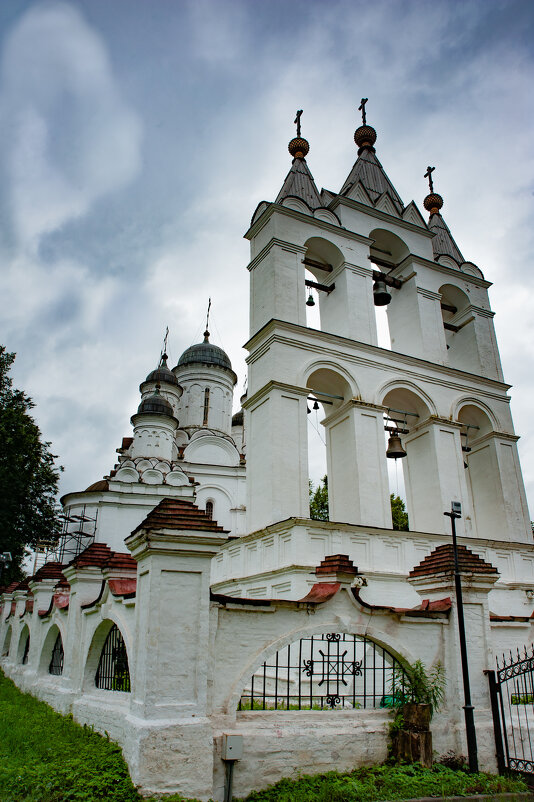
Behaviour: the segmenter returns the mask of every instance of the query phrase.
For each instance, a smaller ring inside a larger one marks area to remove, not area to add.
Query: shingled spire
[[[448,256],[452,258],[461,266],[465,261],[448,227],[440,213],[442,207],[444,202],[442,196],[434,192],[432,174],[436,167],[428,167],[424,177],[428,178],[430,193],[424,198],[424,206],[430,214],[428,226],[434,234],[432,242],[434,258],[437,262],[440,256]]]
[[[404,204],[384,170],[376,155],[374,144],[377,138],[376,130],[367,124],[366,119],[365,104],[368,100],[364,98],[359,108],[362,113],[362,125],[355,131],[354,138],[355,142],[358,146],[358,157],[340,191],[340,195],[348,195],[353,187],[360,183],[368,193],[370,199],[374,204],[385,193],[389,196],[399,214],[404,211]]]
[[[297,136],[290,141],[288,149],[293,157],[292,167],[287,175],[275,202],[280,203],[286,197],[296,197],[304,201],[312,210],[322,206],[320,197],[312,175],[307,165],[305,157],[309,151],[309,142],[301,136],[301,127],[300,118],[303,110],[298,110],[295,121],[297,127]]]

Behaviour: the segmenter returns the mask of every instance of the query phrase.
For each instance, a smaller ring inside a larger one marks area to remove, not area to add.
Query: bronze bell
[[[307,306],[311,307],[315,305],[315,302],[311,292],[310,290],[310,293],[306,303]]]
[[[392,459],[403,458],[407,456],[407,452],[403,449],[401,441],[399,436],[395,434],[390,434],[386,453],[386,457]]]
[[[383,306],[388,305],[391,301],[392,297],[387,287],[386,283],[383,280],[379,279],[374,282],[373,288],[373,297],[375,306]]]

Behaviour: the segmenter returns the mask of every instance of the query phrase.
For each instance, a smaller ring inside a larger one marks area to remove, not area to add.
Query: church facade
[[[416,659],[444,665],[447,681],[445,705],[432,724],[436,751],[465,753],[461,673],[449,517],[451,502],[462,505],[457,523],[480,765],[495,769],[492,722],[485,670],[493,668],[495,653],[533,642],[534,546],[506,385],[500,362],[486,280],[480,268],[464,258],[441,213],[443,205],[428,168],[427,221],[413,201],[405,205],[376,156],[376,132],[365,118],[355,134],[358,156],[339,192],[318,190],[306,160],[310,144],[299,134],[288,144],[293,163],[276,199],[259,203],[246,235],[250,242],[250,326],[247,339],[248,387],[240,411],[231,416],[237,378],[226,353],[211,342],[207,328],[202,342],[187,348],[171,371],[165,353],[140,386],[141,400],[112,472],[83,491],[64,496],[65,528],[59,550],[29,579],[4,591],[0,635],[3,669],[21,686],[120,742],[135,782],[144,790],[223,799],[229,780],[230,748],[238,749],[233,781],[238,795],[288,776],[376,762],[387,756],[388,697]],[[310,405],[320,408],[327,455],[329,521],[310,520],[307,422]],[[392,529],[387,457],[402,460],[410,531]],[[391,348],[378,345],[376,307],[386,306]],[[320,327],[308,326],[306,312],[311,291],[318,297]]]

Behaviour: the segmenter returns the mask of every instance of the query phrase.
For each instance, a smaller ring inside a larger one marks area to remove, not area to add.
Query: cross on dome
[[[429,183],[429,187],[431,194],[434,190],[433,189],[433,185],[432,172],[437,168],[429,166],[428,165],[427,170],[427,171],[423,177],[428,178]]]
[[[366,113],[365,106],[368,101],[368,98],[362,98],[361,100],[361,104],[358,108],[358,110],[362,112],[362,124],[366,126]]]

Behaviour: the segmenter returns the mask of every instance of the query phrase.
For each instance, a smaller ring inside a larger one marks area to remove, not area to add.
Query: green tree
[[[392,493],[390,496],[393,527],[394,530],[405,531],[409,531],[409,521],[404,502],[401,497]]]
[[[41,432],[28,411],[34,407],[34,403],[23,391],[13,388],[9,372],[16,355],[7,352],[4,346],[0,346],[0,553],[11,552],[13,562],[3,571],[2,585],[22,577],[21,566],[26,547],[31,547],[40,542],[57,539],[60,531],[59,507],[56,500],[60,468],[55,465],[55,456],[49,451],[50,443],[41,441]]]
[[[319,483],[315,490],[310,479],[309,483],[310,517],[315,520],[320,520],[325,521],[329,520],[328,499],[328,485],[327,476],[325,475],[322,482]]]

